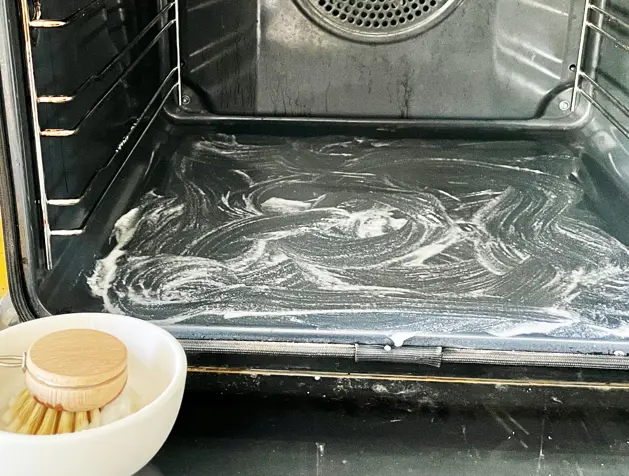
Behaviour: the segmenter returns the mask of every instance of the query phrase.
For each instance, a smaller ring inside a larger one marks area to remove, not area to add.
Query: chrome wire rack
[[[629,139],[629,127],[618,117],[629,119],[629,109],[610,89],[597,79],[597,55],[593,55],[595,60],[593,64],[586,65],[586,61],[588,49],[594,47],[593,43],[605,41],[611,42],[614,46],[625,53],[629,53],[629,44],[626,40],[619,38],[619,34],[609,30],[611,26],[622,35],[629,35],[629,23],[611,12],[606,6],[607,1],[586,0],[580,39],[579,52],[576,66],[575,81],[571,101],[571,110],[576,111],[578,95],[584,98],[610,122]],[[607,103],[621,114],[614,114],[605,103]]]
[[[86,199],[100,173],[121,159],[123,166],[136,149],[158,116],[169,97],[174,93],[180,105],[182,101],[179,0],[169,0],[136,36],[98,72],[90,76],[71,92],[60,95],[37,94],[33,51],[32,30],[63,28],[73,23],[83,21],[96,15],[104,9],[109,0],[94,0],[62,19],[42,19],[41,2],[37,0],[30,7],[29,0],[21,0],[23,35],[24,33],[27,80],[30,97],[30,109],[34,131],[34,151],[42,219],[45,257],[48,270],[53,266],[52,237],[81,235],[85,228],[67,229],[52,229],[49,220],[49,207],[71,207],[79,205]],[[41,137],[60,138],[78,135],[83,125],[124,82],[127,77],[141,62],[143,58],[165,38],[174,38],[176,62],[168,71],[141,113],[135,119],[110,156],[95,174],[79,196],[62,198],[48,197]],[[151,39],[82,116],[72,128],[42,128],[39,119],[38,104],[56,105],[70,103],[93,84],[122,66],[136,45]],[[153,31],[157,26],[161,27],[157,33]]]

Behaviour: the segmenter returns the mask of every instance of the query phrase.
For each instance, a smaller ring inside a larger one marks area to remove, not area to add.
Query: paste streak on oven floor
[[[286,325],[332,329],[384,329],[447,333],[486,333],[502,336],[534,334],[569,337],[625,336],[629,305],[629,249],[607,232],[599,217],[583,205],[583,190],[568,177],[578,168],[579,159],[570,154],[524,154],[525,149],[458,143],[445,147],[414,140],[380,141],[354,138],[254,139],[218,135],[208,139],[193,136],[183,141],[166,166],[163,183],[143,196],[138,205],[119,220],[115,232],[117,244],[110,254],[99,261],[88,282],[93,293],[102,298],[106,310],[171,324],[207,325],[211,324]]]

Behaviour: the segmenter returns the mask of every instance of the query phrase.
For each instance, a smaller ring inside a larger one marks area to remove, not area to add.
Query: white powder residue
[[[399,332],[397,333],[391,334],[389,337],[395,347],[402,347],[407,340],[414,337],[417,333],[413,332]]]
[[[93,295],[99,297],[103,300],[105,308],[110,312],[115,313],[120,312],[119,306],[109,299],[108,292],[116,276],[117,262],[125,253],[123,250],[124,246],[132,239],[141,217],[140,207],[131,210],[121,217],[116,223],[114,229],[114,236],[117,242],[115,247],[108,256],[96,262],[92,275],[87,277],[87,283]]]
[[[90,427],[104,426],[127,417],[135,413],[143,407],[144,405],[138,393],[136,392],[127,385],[116,399],[104,407],[100,413],[100,424],[93,425]]]
[[[276,197],[272,197],[260,204],[262,211],[269,213],[296,213],[309,210],[314,206],[311,202],[307,202],[287,199]]]
[[[358,238],[367,238],[381,236],[400,229],[408,223],[408,218],[396,218],[394,215],[397,210],[384,208],[374,208],[364,211],[351,213],[345,223],[339,223],[339,228],[353,231]]]
[[[489,333],[497,337],[511,337],[528,335],[532,334],[547,335],[557,330],[575,323],[578,319],[566,319],[564,322],[543,322],[537,321],[527,322],[523,322],[513,325],[505,326],[505,329],[495,329],[489,330]]]
[[[464,333],[509,337],[532,334],[576,337],[598,333],[597,326],[622,334],[629,304],[629,249],[602,229],[597,218],[582,208],[583,190],[566,179],[566,171],[574,170],[577,159],[569,156],[485,157],[479,144],[456,150],[461,156],[427,157],[421,141],[388,141],[310,138],[284,141],[277,138],[264,146],[221,135],[211,140],[198,140],[173,155],[162,196],[150,193],[141,198],[142,205],[120,218],[113,233],[117,243],[109,255],[98,261],[87,283],[108,311],[134,315],[164,325],[182,324],[200,326],[222,325],[222,317],[249,326],[256,319],[269,328],[291,322],[318,329],[367,329],[390,333],[397,346],[413,335]]]
[[[403,266],[408,267],[414,267],[422,265],[427,260],[442,253],[450,247],[456,241],[458,234],[456,230],[452,230],[451,234],[444,238],[442,242],[432,244],[420,247],[410,255],[409,255],[407,260],[403,263]]]
[[[253,186],[255,183],[253,179],[245,172],[241,170],[235,169],[232,171],[242,177],[249,186]]]

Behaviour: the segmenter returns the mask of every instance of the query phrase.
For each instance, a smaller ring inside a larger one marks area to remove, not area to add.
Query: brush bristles
[[[100,410],[85,412],[61,412],[47,407],[37,402],[28,390],[24,390],[10,402],[9,408],[4,414],[2,419],[7,431],[15,433],[34,435],[51,435],[77,432],[96,427],[101,426]]]

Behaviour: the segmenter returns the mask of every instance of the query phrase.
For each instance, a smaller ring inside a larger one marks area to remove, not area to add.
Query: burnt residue
[[[117,222],[117,246],[99,262],[89,281],[93,293],[103,299],[104,309],[170,324],[209,325],[213,324],[272,325],[326,329],[364,329],[430,333],[482,333],[508,337],[527,334],[577,338],[625,336],[629,293],[629,249],[605,230],[599,218],[583,206],[583,189],[568,178],[579,167],[579,160],[569,153],[523,153],[517,144],[449,143],[445,145],[415,140],[376,140],[332,137],[301,139],[231,137],[219,135],[207,138],[191,137],[184,141],[168,163],[165,183],[144,195],[139,204]]]

